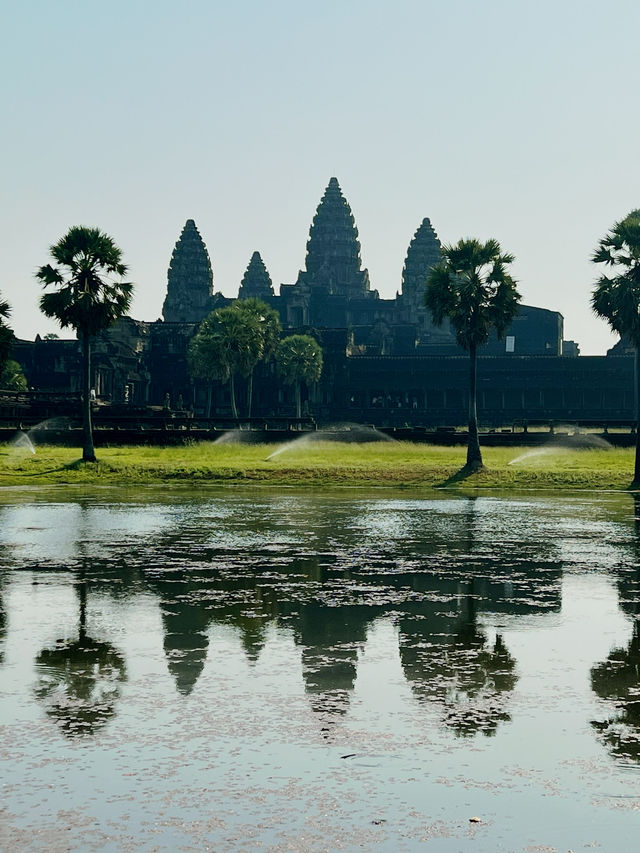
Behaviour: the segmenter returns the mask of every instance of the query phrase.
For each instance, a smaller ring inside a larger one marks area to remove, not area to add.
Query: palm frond
[[[133,292],[133,283],[120,280],[128,271],[127,265],[122,262],[121,252],[111,237],[98,229],[84,226],[74,226],[49,250],[57,265],[47,264],[38,269],[36,277],[44,287],[55,287],[57,291],[44,294],[40,301],[41,308],[46,315],[57,319],[62,327],[71,327],[94,336],[124,315],[130,306]]]

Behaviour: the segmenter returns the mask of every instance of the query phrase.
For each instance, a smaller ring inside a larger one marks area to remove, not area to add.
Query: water
[[[578,450],[586,451],[593,450],[612,450],[612,445],[600,436],[589,434],[575,434],[567,437],[560,436],[551,437],[547,443],[527,450],[509,462],[508,465],[517,465],[529,460],[553,456],[561,456],[566,454],[568,447],[573,451]]]
[[[52,430],[57,431],[67,429],[71,422],[69,418],[63,417],[53,417],[40,422],[31,428],[26,432],[19,430],[16,435],[10,443],[13,448],[17,450],[19,449],[26,450],[32,454],[36,454],[36,445],[43,437],[46,442],[47,432]]]
[[[32,454],[36,453],[35,447],[28,433],[19,431],[11,443],[12,447],[18,449],[25,449]]]
[[[637,813],[640,809],[639,602],[640,511],[628,494],[456,498],[442,493],[220,489],[199,492],[150,488],[142,492],[61,489],[0,491],[0,850],[200,850],[569,851],[636,851]]]

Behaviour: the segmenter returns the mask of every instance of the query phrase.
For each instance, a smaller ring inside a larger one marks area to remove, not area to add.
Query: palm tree
[[[495,329],[499,339],[503,336],[516,314],[521,297],[506,267],[515,260],[511,254],[503,253],[497,240],[491,239],[484,244],[476,239],[462,239],[455,245],[442,246],[443,260],[431,269],[427,280],[425,303],[432,315],[435,325],[441,325],[447,318],[455,331],[458,343],[469,352],[470,360],[468,439],[466,470],[478,470],[483,464],[478,437],[477,406],[477,349],[488,340],[491,330]]]
[[[307,383],[317,382],[321,376],[323,362],[322,349],[314,338],[308,335],[292,335],[283,339],[278,346],[275,357],[277,369],[286,384],[291,384],[295,385],[297,419],[301,418],[301,385],[303,381]]]
[[[280,338],[281,328],[280,319],[277,311],[271,308],[263,301],[257,298],[252,297],[246,299],[238,300],[233,307],[257,320],[261,338],[261,351],[258,361],[268,362],[274,355]],[[247,381],[247,415],[251,419],[252,409],[253,383],[253,375],[256,362],[251,366]]]
[[[57,266],[47,264],[38,270],[35,277],[46,287],[54,287],[55,291],[43,293],[39,305],[45,315],[56,319],[62,328],[70,327],[75,330],[82,344],[83,363],[82,404],[83,426],[83,462],[95,462],[91,416],[90,394],[91,380],[91,338],[112,324],[128,310],[132,297],[133,283],[121,281],[128,268],[122,261],[121,251],[110,237],[97,228],[74,226],[49,250]]]
[[[611,277],[603,274],[596,283],[591,298],[591,306],[595,313],[606,320],[613,331],[627,338],[635,349],[635,386],[636,446],[634,476],[631,488],[640,487],[640,208],[630,213],[613,227],[600,242],[592,257],[592,261],[613,268],[616,274]]]
[[[203,320],[189,347],[188,360],[191,376],[209,381],[208,417],[211,415],[211,388],[213,380],[230,381],[230,386],[232,413],[234,418],[238,419],[238,413],[235,394],[235,376],[239,373],[244,376],[249,376],[262,354],[262,332],[259,318],[248,311],[244,312],[235,305],[228,307],[216,309]]]
[[[14,337],[12,331],[5,321],[8,319],[11,311],[9,303],[0,296],[0,370],[1,370],[10,353]]]

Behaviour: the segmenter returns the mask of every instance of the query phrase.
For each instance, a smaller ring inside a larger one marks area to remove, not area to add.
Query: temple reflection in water
[[[546,623],[562,612],[563,571],[567,570],[566,543],[557,533],[555,512],[538,513],[536,503],[519,502],[500,518],[491,499],[463,498],[430,500],[328,499],[300,496],[229,496],[164,504],[160,499],[141,506],[111,505],[88,500],[24,507],[19,504],[1,509],[6,537],[1,590],[11,581],[6,569],[26,569],[39,585],[72,584],[78,598],[78,621],[65,637],[52,636],[36,656],[34,697],[69,737],[96,733],[116,712],[129,667],[111,632],[92,628],[91,616],[105,596],[123,609],[138,596],[151,596],[159,609],[165,664],[179,694],[188,699],[205,676],[208,659],[217,657],[216,628],[228,628],[236,635],[249,665],[257,665],[273,631],[293,642],[299,654],[301,677],[310,708],[327,722],[337,722],[348,713],[370,632],[384,619],[394,624],[401,672],[417,702],[436,711],[441,723],[461,736],[492,735],[513,717],[510,697],[519,680],[518,659],[509,645],[509,631],[521,616]],[[592,724],[614,753],[637,758],[638,633],[635,627],[628,649],[613,649],[606,661],[594,664],[591,675],[594,693],[612,704],[612,717]],[[615,569],[622,613],[637,619],[639,581],[634,561],[640,549],[635,529]],[[13,619],[3,603],[0,609],[0,655]],[[65,529],[65,549],[50,549],[45,533]]]

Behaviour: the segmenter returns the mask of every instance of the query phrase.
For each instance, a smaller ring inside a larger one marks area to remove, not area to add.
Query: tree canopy
[[[112,238],[97,228],[74,226],[56,243],[49,248],[56,265],[46,264],[37,271],[36,278],[45,286],[55,288],[41,296],[40,307],[44,314],[57,320],[62,328],[71,327],[80,334],[85,333],[92,336],[111,325],[129,309],[133,291],[133,283],[120,280],[128,273],[128,268],[122,261],[122,254]]]
[[[514,260],[513,255],[503,252],[497,240],[491,239],[484,243],[473,239],[462,239],[455,245],[443,245],[442,250],[443,260],[431,269],[427,280],[425,302],[437,326],[448,319],[455,332],[458,343],[470,353],[469,426],[469,433],[466,468],[473,469],[483,466],[478,437],[476,390],[477,364],[477,349],[488,341],[492,328],[501,338],[515,317],[521,297],[507,268]]]
[[[257,318],[242,313],[233,306],[217,309],[209,314],[202,322],[191,342],[189,353],[189,362],[192,376],[208,380],[218,379],[227,382],[231,376],[238,373],[246,375],[259,358],[261,353],[261,335]]]
[[[261,356],[263,349],[262,330],[258,316],[249,311],[241,311],[234,305],[228,307],[216,309],[204,319],[190,344],[188,355],[189,369],[193,377],[202,379],[210,383],[217,379],[225,382],[229,381],[231,386],[231,400],[233,416],[238,417],[235,395],[235,374],[249,376]]]
[[[467,351],[473,346],[478,347],[487,342],[493,328],[501,338],[515,317],[521,297],[507,268],[514,260],[513,255],[503,252],[497,240],[491,239],[484,243],[474,239],[462,239],[455,245],[443,245],[442,250],[443,260],[431,269],[427,283],[425,302],[437,326],[448,319],[455,332],[458,343]]]
[[[592,257],[592,261],[611,269],[612,275],[602,274],[595,284],[591,299],[591,305],[594,312],[607,321],[612,330],[630,341],[635,350],[636,446],[634,475],[632,486],[640,486],[640,208],[632,211],[622,220],[614,224],[613,228],[601,239]]]
[[[260,330],[261,344],[260,360],[269,361],[274,355],[280,338],[281,326],[278,312],[269,306],[259,298],[251,297],[234,302],[233,308],[256,319]]]
[[[12,359],[7,359],[0,367],[0,389],[15,391],[26,391],[28,387],[26,378],[20,364]]]
[[[10,304],[0,296],[0,369],[9,356],[13,344],[14,336],[12,331],[7,322],[11,312]]]
[[[278,346],[276,354],[277,369],[286,384],[293,384],[297,382],[304,381],[309,383],[318,381],[321,375],[323,362],[322,349],[315,339],[309,335],[291,335],[283,339]]]
[[[296,390],[296,399],[297,417],[301,418],[301,407],[300,386],[302,382],[311,383],[316,382],[320,379],[323,363],[322,349],[315,339],[309,335],[291,335],[281,340],[276,351],[275,359],[278,372],[282,377],[285,383],[294,385]]]
[[[122,280],[129,268],[122,262],[122,253],[111,237],[96,228],[75,225],[49,250],[56,265],[47,264],[39,268],[36,277],[45,289],[53,288],[41,295],[40,306],[44,314],[57,320],[61,326],[75,329],[83,345],[83,461],[95,461],[91,420],[90,397],[91,376],[90,357],[90,339],[125,314],[129,307],[133,292],[133,284]]]
[[[280,338],[281,330],[281,325],[278,312],[273,309],[260,299],[255,297],[240,299],[233,305],[237,310],[257,321],[260,332],[260,339],[261,351],[259,357],[249,371],[247,386],[247,413],[251,418],[253,391],[253,373],[258,361],[267,362],[273,358]]]
[[[613,331],[629,339],[634,347],[640,347],[640,209],[631,212],[611,229],[601,240],[592,256],[592,261],[610,268],[616,274],[610,275],[602,274],[597,281],[592,294],[591,305],[596,314],[606,320]]]

